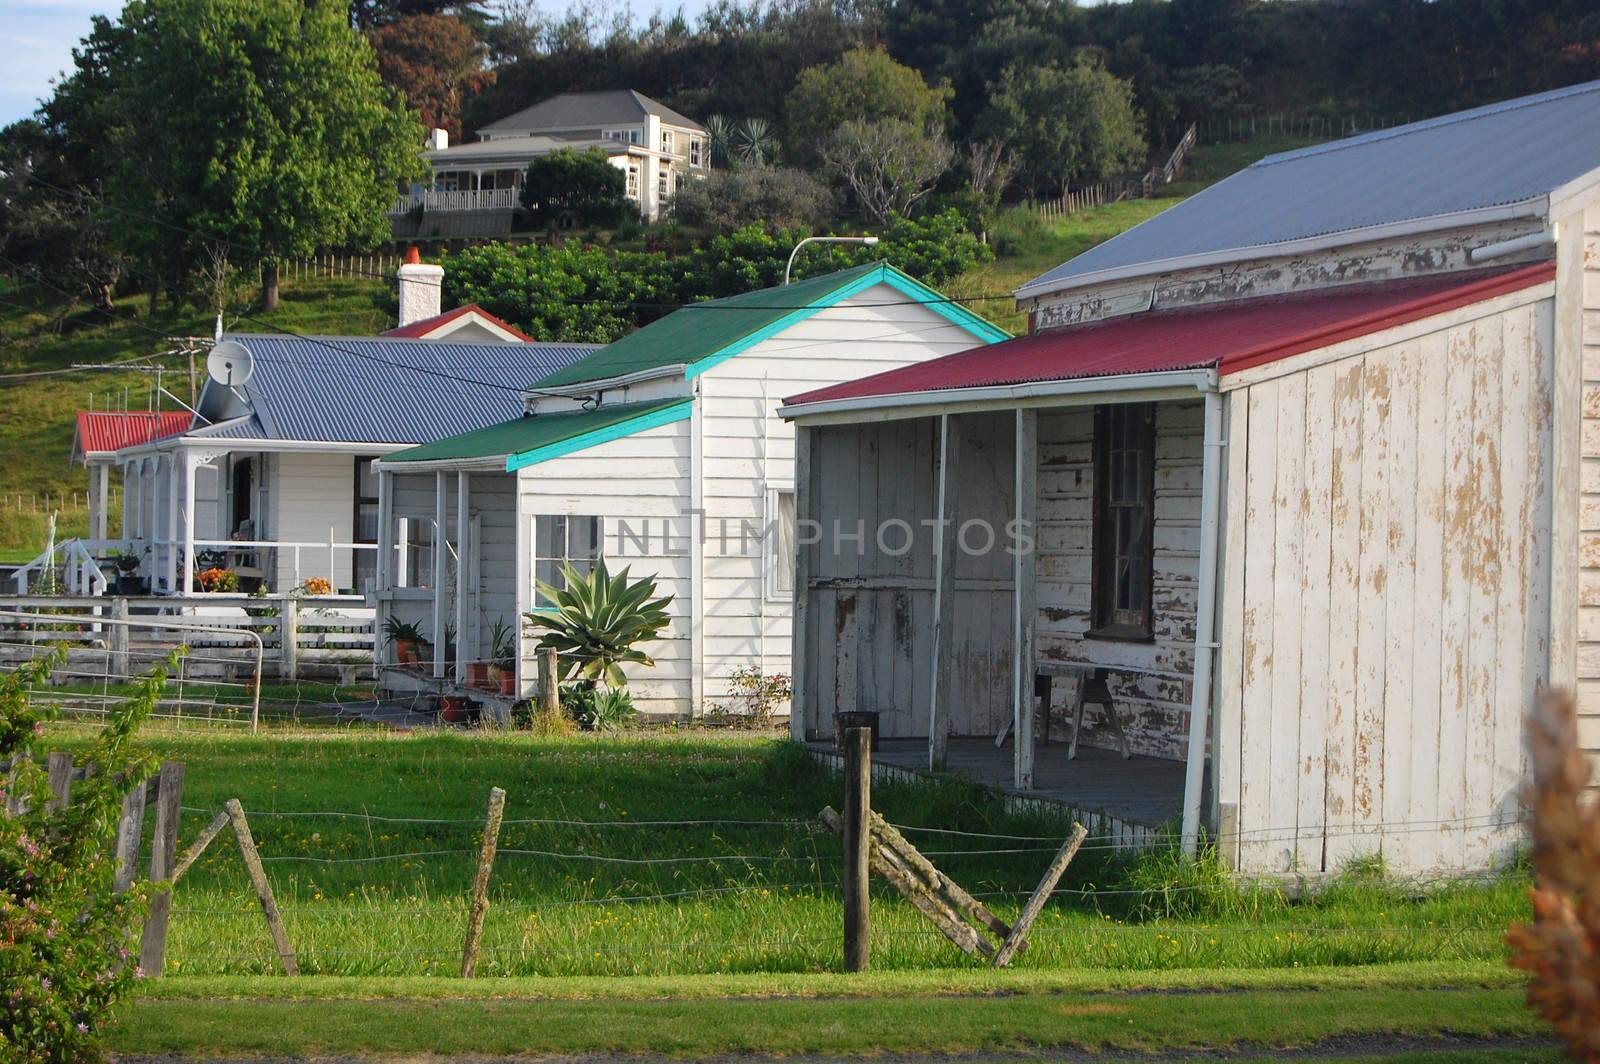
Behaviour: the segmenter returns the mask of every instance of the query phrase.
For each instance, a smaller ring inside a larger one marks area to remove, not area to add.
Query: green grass
[[[353,998],[348,986],[314,1003],[279,996],[280,980],[270,996],[220,996],[209,992],[135,1000],[109,1038],[119,1052],[184,1052],[190,1054],[514,1054],[536,1047],[541,1054],[646,1053],[682,1056],[737,1053],[826,1055],[1034,1053],[1068,1047],[1130,1052],[1273,1049],[1315,1046],[1324,1040],[1366,1037],[1380,1046],[1393,1039],[1538,1039],[1547,1031],[1523,1006],[1518,987],[1455,982],[1448,988],[1393,983],[1379,987],[1330,986],[1296,972],[1277,972],[1284,985],[1214,993],[1200,980],[1175,993],[1085,992],[1071,985],[1030,985],[995,975],[954,994],[947,989],[788,994],[757,987],[746,993],[701,993],[692,979],[678,981],[683,992],[668,997],[615,994],[585,1000],[546,995],[518,985],[462,996]],[[1522,1058],[1553,1059],[1550,1051],[1523,1043]]]
[[[154,748],[187,764],[181,841],[189,840],[229,797],[243,802],[305,972],[355,976],[449,975],[456,971],[484,805],[491,785],[509,792],[480,970],[486,976],[658,976],[721,973],[810,973],[837,970],[841,959],[838,842],[809,823],[821,806],[840,802],[840,781],[787,742],[748,736],[660,733],[611,738],[535,738],[521,733],[411,734],[270,731],[256,737],[162,730],[150,733]],[[1203,866],[1182,872],[1160,854],[1131,867],[1094,842],[1075,863],[1017,963],[1024,972],[1236,969],[1500,960],[1504,926],[1525,912],[1526,873],[1426,889],[1356,875],[1299,904],[1272,887],[1241,888]],[[1015,841],[913,832],[912,838],[956,881],[986,898],[1003,918],[1014,914],[1069,825],[1049,814],[1010,815],[992,793],[953,782],[877,786],[874,806],[898,824],[1028,837]],[[168,961],[169,972],[218,976],[271,974],[277,965],[237,853],[224,837],[177,887]],[[883,971],[975,967],[881,883],[874,901],[874,964]]]

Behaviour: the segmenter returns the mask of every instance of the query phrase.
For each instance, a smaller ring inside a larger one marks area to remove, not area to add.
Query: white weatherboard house
[[[142,555],[141,574],[155,593],[190,594],[199,568],[215,565],[234,571],[247,584],[285,592],[313,577],[360,594],[370,587],[377,568],[377,482],[372,463],[384,454],[505,419],[521,409],[521,386],[590,354],[596,345],[535,343],[513,327],[473,305],[439,314],[441,267],[414,263],[400,267],[401,325],[382,337],[262,335],[223,336],[249,349],[254,371],[242,384],[207,379],[191,416],[177,433],[120,448],[111,459],[123,471],[122,537],[87,544],[93,553],[109,547]],[[430,529],[415,529],[420,549]]]
[[[432,169],[432,188],[414,188],[391,212],[399,216],[422,209],[417,236],[431,233],[430,217],[459,211],[497,215],[507,229],[517,206],[527,167],[534,159],[566,148],[575,151],[600,150],[625,176],[625,192],[646,220],[657,221],[670,198],[689,181],[703,178],[711,168],[709,135],[703,125],[631,89],[559,94],[478,129],[478,141],[450,146],[444,130],[433,130],[424,157]],[[439,235],[458,235],[442,228]]]
[[[1270,157],[1023,286],[1031,336],[789,398],[782,413],[796,423],[796,505],[824,534],[798,556],[793,735],[825,743],[835,707],[879,711],[883,759],[907,766],[949,766],[1030,796],[1058,799],[1133,842],[1169,825],[1191,842],[1203,828],[1237,869],[1333,873],[1352,858],[1378,853],[1395,870],[1467,870],[1507,859],[1519,843],[1523,716],[1542,681],[1579,690],[1581,742],[1600,752],[1600,82]],[[832,548],[828,528],[899,519],[920,530],[911,553]],[[1081,750],[1070,759],[1081,690],[1114,705],[1091,704]]]
[[[671,628],[648,649],[658,664],[630,671],[630,690],[642,712],[694,716],[726,696],[729,673],[754,666],[768,674],[788,671],[793,561],[793,432],[774,412],[783,395],[927,360],[1004,338],[1005,333],[889,266],[869,265],[683,308],[533,384],[523,417],[388,456],[379,464],[381,527],[394,543],[404,529],[426,524],[445,529],[446,551],[429,554],[422,571],[399,572],[397,550],[379,550],[392,566],[380,574],[380,627],[389,616],[417,624],[436,646],[454,646],[455,660],[436,654],[431,676],[396,667],[384,670],[392,689],[443,688],[467,683],[469,663],[489,655],[488,636],[498,621],[517,629],[521,614],[542,604],[534,581],[557,584],[563,560],[582,567],[603,553],[612,569],[656,577],[661,593],[673,595]],[[517,682],[520,695],[532,693],[536,632],[521,636]]]

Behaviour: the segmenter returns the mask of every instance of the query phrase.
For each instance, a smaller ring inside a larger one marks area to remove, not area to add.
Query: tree
[[[817,229],[831,221],[835,207],[831,190],[802,170],[761,166],[746,166],[715,171],[702,180],[694,181],[678,191],[669,204],[674,218],[685,224],[726,233],[748,224],[760,223],[774,229]]]
[[[1141,165],[1146,155],[1143,120],[1134,105],[1131,86],[1094,63],[1080,60],[1070,66],[1008,67],[993,89],[983,124],[987,133],[1014,146],[1024,175],[1036,194],[1045,187],[1064,190],[1074,183],[1097,180]]]
[[[415,16],[440,16],[456,13],[481,26],[489,21],[479,0],[348,0],[348,16],[350,25],[361,30],[370,30]]]
[[[1015,158],[1006,145],[1000,140],[971,141],[966,152],[967,188],[971,196],[978,235],[982,242],[987,243],[987,233],[1006,188],[1014,177],[1017,167]]]
[[[485,52],[469,27],[458,18],[416,14],[382,26],[368,35],[377,55],[378,71],[386,83],[402,92],[412,108],[418,112],[425,127],[446,129],[453,141],[462,137],[461,111],[464,98],[482,91],[495,81],[495,72],[484,68]]]
[[[812,67],[802,72],[787,99],[787,144],[791,156],[800,161],[814,161],[823,155],[823,145],[849,122],[872,123],[887,120],[907,124],[920,131],[943,132],[946,104],[953,93],[945,84],[930,88],[915,69],[901,65],[880,48],[872,50],[858,49],[845,53],[838,61]]]
[[[928,132],[904,120],[886,119],[875,121],[850,120],[824,142],[823,162],[846,183],[866,217],[885,225],[896,215],[905,215],[911,207],[929,193],[954,160],[953,148],[941,134]]]
[[[97,151],[118,201],[120,236],[131,253],[184,279],[204,246],[222,241],[262,266],[264,307],[277,305],[277,263],[328,247],[361,246],[389,237],[387,213],[399,184],[422,174],[418,124],[397,94],[381,84],[371,46],[347,25],[345,9],[322,0],[130,0],[116,25],[102,19],[74,55],[76,72],[58,88],[58,98],[95,97],[99,111]],[[77,141],[81,131],[69,124],[66,133]]]
[[[595,147],[581,153],[565,148],[537,158],[529,165],[521,193],[521,202],[530,222],[554,230],[565,214],[582,226],[608,227],[620,224],[638,211],[626,196],[626,179],[623,171],[611,165],[606,154]]]

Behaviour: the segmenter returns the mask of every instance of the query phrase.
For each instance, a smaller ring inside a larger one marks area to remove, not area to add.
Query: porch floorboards
[[[1185,766],[1182,761],[1136,755],[1124,760],[1117,751],[1081,746],[1076,759],[1067,760],[1067,742],[1035,747],[1035,789],[1022,792],[1013,787],[1013,751],[1010,742],[997,749],[991,737],[951,738],[947,751],[947,772],[1019,798],[1056,802],[1079,811],[1104,814],[1124,823],[1154,830],[1181,816]],[[876,763],[922,774],[927,774],[928,743],[925,738],[884,738],[872,759]],[[831,740],[807,744],[815,751],[834,754]],[[1205,784],[1209,794],[1209,770]]]

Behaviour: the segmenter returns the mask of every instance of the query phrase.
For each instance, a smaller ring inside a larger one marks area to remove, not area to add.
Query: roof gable
[[[503,421],[521,412],[525,383],[596,351],[596,344],[464,343],[380,337],[311,337],[247,334],[228,337],[243,342],[254,354],[255,373],[240,391],[249,404],[245,417],[224,388],[208,381],[198,405],[203,414],[219,421],[207,431],[227,437],[346,442],[417,444]]]
[[[1319,240],[1332,244],[1370,239],[1389,228],[1411,226],[1419,231],[1488,220],[1491,214],[1542,213],[1541,197],[1600,169],[1600,82],[1592,82],[1265,158],[1025,284],[1016,294],[1021,298],[1123,277],[1260,255],[1290,253],[1298,241]]]
[[[672,125],[703,129],[701,124],[634,90],[608,90],[593,92],[574,92],[558,94],[480,128],[478,132],[497,132],[557,130],[642,122],[647,115],[653,115]]]
[[[503,334],[506,341],[533,342],[533,338],[511,324],[488,312],[474,302],[437,315],[382,332],[380,336],[415,339],[433,339],[448,336],[467,323],[462,319],[475,319],[477,323],[492,332]]]
[[[620,339],[584,359],[537,382],[543,388],[573,386],[682,365],[690,378],[804,319],[873,285],[886,284],[966,329],[985,343],[1006,338],[1006,332],[885,263],[873,263],[769,288],[685,306]]]

